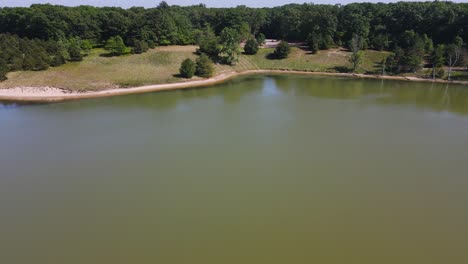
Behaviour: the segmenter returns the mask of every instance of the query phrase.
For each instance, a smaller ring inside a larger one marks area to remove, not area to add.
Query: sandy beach
[[[340,73],[313,72],[281,70],[247,70],[249,71],[225,73],[208,79],[183,82],[166,84],[150,85],[137,87],[108,89],[100,91],[78,92],[72,90],[52,87],[18,87],[6,89],[0,89],[0,101],[23,102],[58,102],[62,101],[84,99],[105,97],[134,94],[163,91],[199,87],[213,85],[240,76],[254,74],[291,74],[314,75],[347,77],[392,80],[427,82],[468,85],[468,82],[458,81],[452,81],[425,79],[413,77],[391,76],[369,75],[360,74]]]

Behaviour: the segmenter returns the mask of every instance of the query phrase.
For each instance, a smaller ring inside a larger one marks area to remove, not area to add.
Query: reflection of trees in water
[[[275,76],[275,83],[279,89],[285,92],[289,92],[292,90],[298,95],[305,95],[319,98],[336,99],[353,99],[365,97],[371,100],[365,100],[366,103],[375,104],[398,104],[413,105],[421,107],[430,108],[437,111],[449,111],[464,114],[468,114],[468,90],[465,86],[446,84],[384,80],[357,79],[351,78],[343,78],[323,76]]]
[[[443,102],[442,100],[444,107],[446,104],[449,108],[450,106],[450,95],[448,91],[449,87],[449,86],[447,83],[445,90],[443,98]]]
[[[359,79],[345,78],[334,77],[316,76],[312,76],[308,78],[302,77],[295,80],[297,89],[296,93],[299,95],[306,95],[320,98],[335,99],[351,99],[367,95],[379,93],[379,90],[369,88],[369,83],[366,83]]]
[[[219,97],[224,103],[236,103],[247,96],[265,89],[271,89],[275,92],[300,96],[309,96],[328,99],[353,99],[366,97],[363,103],[376,104],[395,104],[410,105],[428,108],[438,111],[448,111],[463,114],[468,114],[468,90],[465,86],[446,84],[410,82],[386,80],[373,80],[319,76],[275,75],[268,76],[255,75],[238,78],[228,82],[209,87],[178,90],[123,96],[83,100],[48,105],[48,107],[62,109],[66,111],[86,108],[90,109],[97,108],[109,109],[126,107],[131,108],[144,108],[162,110],[170,110],[181,104],[188,103],[193,100]]]
[[[264,81],[266,77],[262,76],[254,76],[248,77],[242,77],[228,82],[224,84],[219,85],[219,87],[215,87],[215,91],[222,94],[224,102],[231,103],[236,103],[240,101],[244,97],[249,94],[263,90],[264,85]]]
[[[448,111],[463,114],[468,114],[468,90],[464,87],[456,85],[430,83],[432,84],[408,82],[406,83],[400,82],[396,85],[391,81],[385,83],[385,87],[383,93],[391,95],[390,96],[377,100],[377,103],[390,104],[405,104],[428,108],[438,111]]]

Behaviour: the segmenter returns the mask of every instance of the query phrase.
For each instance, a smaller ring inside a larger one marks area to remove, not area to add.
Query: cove
[[[212,87],[37,105],[0,105],[0,263],[320,263],[453,263],[468,262],[468,211],[466,205],[468,198],[468,90],[462,86],[441,84],[318,76],[280,75],[254,75],[234,79]]]

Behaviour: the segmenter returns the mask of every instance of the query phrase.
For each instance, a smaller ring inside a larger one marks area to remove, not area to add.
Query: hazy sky
[[[240,5],[245,5],[253,7],[265,7],[278,6],[290,3],[297,3],[312,2],[318,4],[338,4],[336,3],[346,4],[352,2],[397,2],[390,0],[370,0],[364,1],[342,0],[333,0],[329,1],[323,0],[260,0],[188,0],[165,0],[171,5],[192,5],[202,3],[206,4],[209,7],[230,7]],[[120,6],[126,8],[133,6],[156,7],[161,0],[0,0],[0,6],[29,6],[34,3],[47,3],[71,6],[80,5],[107,6]],[[453,2],[466,2],[467,0],[456,0]]]

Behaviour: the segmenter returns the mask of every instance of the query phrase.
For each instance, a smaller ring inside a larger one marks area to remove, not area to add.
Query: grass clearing
[[[106,57],[100,56],[106,52],[102,49],[96,49],[81,62],[68,63],[58,67],[52,67],[45,71],[22,71],[9,73],[7,81],[0,83],[0,88],[5,88],[25,86],[48,86],[60,88],[66,88],[80,91],[99,90],[110,88],[137,86],[166,83],[180,82],[186,80],[173,75],[178,74],[181,62],[187,58],[195,58],[195,46],[176,46],[172,47],[159,47],[142,54],[131,54],[118,57]]]
[[[143,54],[131,54],[118,57],[106,57],[100,56],[106,52],[102,49],[96,49],[81,62],[75,62],[56,67],[52,67],[45,71],[23,71],[8,73],[8,80],[0,83],[0,88],[25,87],[45,87],[45,86],[70,89],[78,91],[93,91],[121,87],[132,87],[146,85],[189,81],[177,76],[181,62],[187,58],[195,59],[196,46],[168,46],[166,47],[158,47]],[[312,54],[308,51],[297,47],[293,47],[290,56],[283,60],[269,59],[269,55],[275,50],[271,48],[260,49],[256,55],[241,55],[237,64],[233,66],[217,64],[215,67],[216,75],[235,71],[240,72],[247,70],[266,69],[311,71],[318,72],[336,72],[349,70],[350,64],[348,60],[350,53],[341,49],[333,49],[326,51],[321,51],[317,54]],[[378,72],[377,64],[388,53],[375,51],[365,51],[361,72]]]

